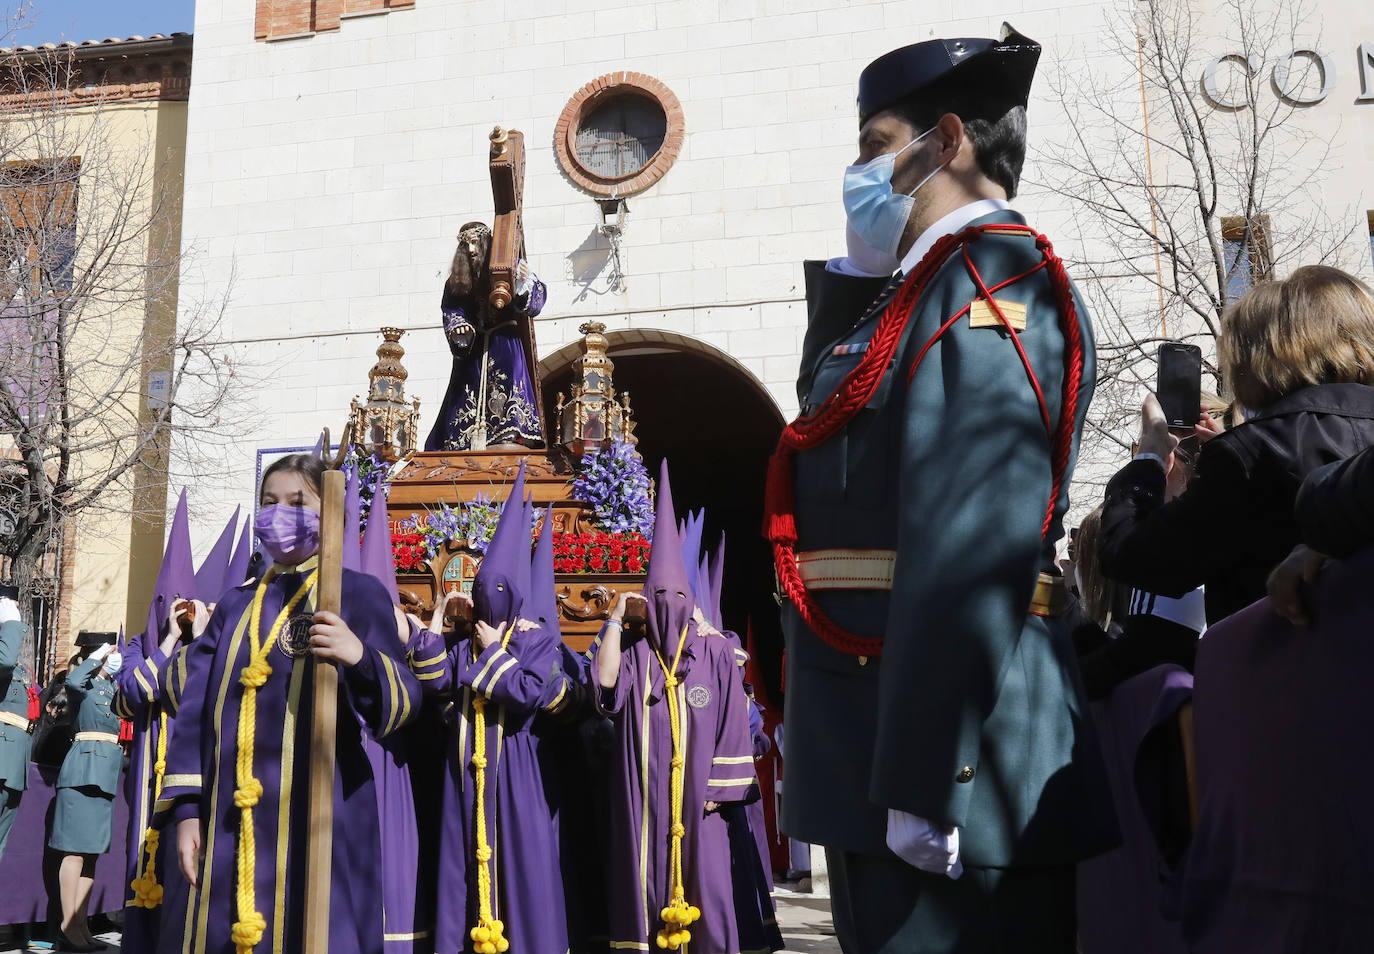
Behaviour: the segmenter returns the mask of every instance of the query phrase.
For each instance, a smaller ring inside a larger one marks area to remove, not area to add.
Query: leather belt
[[[0,711],[0,723],[6,724],[23,730],[26,732],[30,732],[30,722],[26,717],[13,713],[5,711]]]
[[[78,742],[85,741],[93,741],[113,743],[118,744],[119,739],[117,734],[98,731],[78,731],[74,737],[74,741]]]
[[[840,549],[836,548],[801,552],[797,554],[798,571],[808,590],[815,592],[840,590],[863,591],[888,591],[892,590],[896,551],[875,549]],[[1067,594],[1064,578],[1042,571],[1038,575],[1028,612],[1043,617],[1057,617],[1064,612]]]

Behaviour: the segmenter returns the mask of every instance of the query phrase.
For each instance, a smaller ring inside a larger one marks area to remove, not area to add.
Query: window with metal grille
[[[606,179],[622,179],[636,175],[652,161],[662,146],[667,133],[667,117],[661,105],[648,97],[628,94],[615,97],[595,107],[578,124],[575,142],[576,160],[589,172]]]
[[[1222,233],[1225,274],[1225,295],[1228,302],[1235,301],[1258,282],[1269,280],[1272,276],[1272,248],[1269,241],[1269,222],[1267,214],[1247,218],[1241,217],[1227,217],[1222,219]]]
[[[1370,243],[1371,260],[1374,261],[1374,209],[1366,212]]]

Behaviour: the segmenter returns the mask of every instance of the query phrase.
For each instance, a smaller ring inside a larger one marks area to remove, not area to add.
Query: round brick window
[[[682,107],[676,96],[662,82],[642,73],[620,72],[605,75],[584,86],[566,105],[555,129],[555,151],[562,169],[577,186],[598,197],[627,196],[647,190],[665,174],[680,152],[685,129]]]

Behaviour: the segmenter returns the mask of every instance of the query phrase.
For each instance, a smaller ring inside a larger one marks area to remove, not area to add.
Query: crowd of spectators
[[[1244,864],[1220,858],[1216,839],[1165,859],[1164,913],[1181,919],[1184,945],[1191,951],[1374,950],[1374,907],[1367,870],[1370,846],[1354,834],[1343,843],[1313,844],[1310,863],[1295,863],[1293,849],[1268,850],[1305,822],[1229,803],[1228,785],[1210,772],[1229,752],[1191,743],[1195,718],[1197,739],[1225,737],[1232,752],[1271,750],[1274,757],[1250,780],[1253,806],[1268,806],[1262,789],[1278,789],[1314,766],[1292,763],[1270,720],[1306,726],[1315,719],[1311,706],[1298,710],[1308,685],[1266,701],[1264,713],[1238,710],[1227,683],[1266,683],[1283,653],[1322,654],[1331,640],[1349,635],[1322,629],[1324,621],[1366,618],[1366,588],[1344,581],[1339,567],[1374,541],[1374,295],[1363,282],[1336,268],[1308,265],[1284,280],[1259,284],[1226,310],[1218,343],[1219,372],[1234,404],[1205,403],[1191,432],[1171,430],[1154,394],[1145,398],[1135,455],[1108,481],[1104,498],[1075,533],[1068,569],[1077,598],[1071,623],[1089,699],[1109,701],[1124,683],[1166,666],[1197,674],[1184,731],[1194,788],[1193,827],[1210,838],[1223,826]],[[1321,785],[1335,785],[1343,805],[1367,803],[1364,778],[1324,764]],[[1313,725],[1312,729],[1359,746],[1354,725]],[[1112,783],[1145,792],[1141,762]],[[1259,920],[1275,935],[1261,948],[1249,934]],[[1315,872],[1324,869],[1344,872],[1342,888]],[[1340,587],[1320,587],[1323,577],[1342,579]],[[1102,720],[1110,710],[1097,703],[1094,712]],[[1208,887],[1197,889],[1204,868]],[[1315,678],[1306,669],[1292,678]],[[1225,821],[1214,816],[1229,804]]]

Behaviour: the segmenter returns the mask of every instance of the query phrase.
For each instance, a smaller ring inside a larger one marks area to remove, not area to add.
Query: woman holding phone
[[[1310,471],[1374,445],[1374,293],[1359,279],[1329,266],[1304,266],[1285,280],[1258,284],[1226,311],[1218,344],[1221,377],[1249,418],[1225,432],[1205,413],[1193,428],[1201,445],[1195,475],[1184,492],[1166,503],[1167,476],[1179,440],[1155,395],[1147,396],[1137,454],[1108,484],[1101,523],[1100,556],[1103,569],[1114,580],[1164,596],[1177,597],[1205,584],[1207,615],[1209,625],[1263,597],[1267,575],[1301,540],[1292,512],[1299,487]]]

